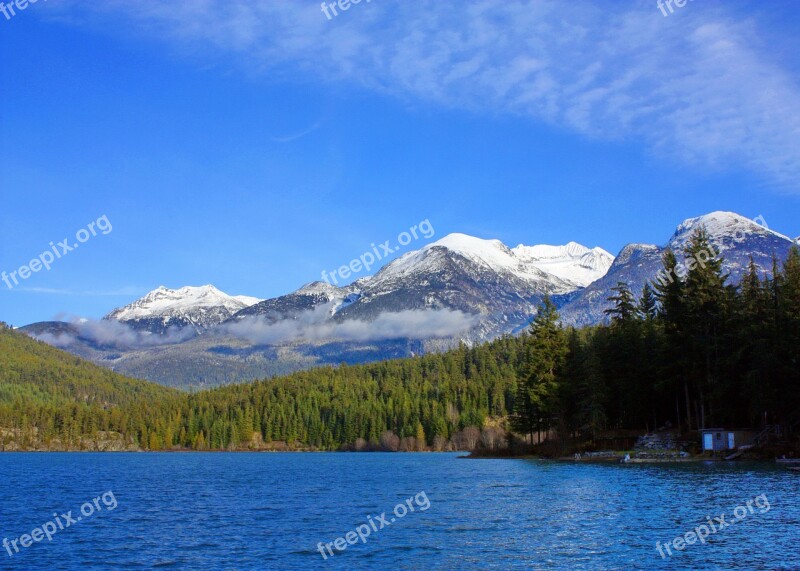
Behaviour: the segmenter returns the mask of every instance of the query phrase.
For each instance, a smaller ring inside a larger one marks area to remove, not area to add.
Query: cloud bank
[[[131,350],[180,343],[196,335],[191,328],[169,328],[165,335],[156,335],[148,332],[135,330],[126,324],[115,320],[92,320],[80,318],[74,318],[69,321],[75,333],[45,333],[33,336],[37,339],[54,346],[62,348],[81,342],[87,342],[123,350]]]
[[[248,316],[236,322],[221,324],[215,331],[258,345],[276,345],[300,342],[308,343],[342,341],[366,342],[393,339],[428,339],[452,337],[467,331],[478,323],[479,316],[452,310],[408,310],[381,314],[373,321],[351,320],[337,322],[330,320],[330,305],[324,305],[291,317],[259,316]],[[65,348],[77,343],[91,343],[120,350],[135,350],[180,343],[196,336],[191,327],[171,328],[162,336],[134,329],[125,323],[114,320],[91,320],[80,318],[74,318],[69,321],[71,332],[33,334],[35,338],[56,347]]]
[[[662,160],[714,170],[750,170],[784,192],[800,193],[800,89],[788,64],[773,49],[782,39],[730,4],[692,3],[666,19],[653,2],[613,3],[539,0],[478,0],[471,2],[440,0],[363,2],[329,21],[316,2],[257,2],[233,0],[223,3],[206,0],[81,2],[72,0],[47,7],[69,22],[137,35],[142,34],[203,65],[231,60],[249,73],[359,86],[411,102],[420,101],[483,113],[507,113],[556,126],[598,141],[630,140],[642,144]]]
[[[337,322],[330,320],[329,306],[322,306],[313,310],[300,313],[294,317],[275,321],[268,316],[248,316],[235,323],[226,324],[223,329],[228,334],[255,344],[271,345],[297,342],[348,341],[363,342],[402,338],[417,339],[446,338],[465,332],[477,323],[479,316],[452,310],[407,310],[381,314],[373,321],[351,320]]]

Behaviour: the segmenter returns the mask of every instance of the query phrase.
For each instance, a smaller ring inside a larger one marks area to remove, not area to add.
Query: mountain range
[[[580,326],[603,322],[611,288],[623,280],[638,295],[647,282],[657,278],[663,252],[668,248],[681,253],[693,230],[702,225],[708,231],[713,247],[724,256],[731,282],[738,282],[751,257],[766,273],[771,269],[773,256],[783,260],[795,241],[739,214],[716,212],[682,222],[665,245],[629,244],[615,257],[600,248],[588,248],[574,242],[561,246],[538,245],[509,247],[501,242],[454,233],[391,261],[374,275],[340,288],[325,282],[312,282],[289,294],[268,300],[225,294],[211,285],[170,289],[162,286],[128,305],[111,311],[101,320],[35,323],[22,328],[30,335],[125,374],[183,388],[198,388],[271,376],[322,364],[357,363],[447,349],[461,342],[473,344],[525,329],[546,294],[554,300],[565,324]]]

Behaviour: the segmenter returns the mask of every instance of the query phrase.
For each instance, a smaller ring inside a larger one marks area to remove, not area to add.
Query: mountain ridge
[[[328,363],[357,363],[443,350],[461,343],[474,344],[525,329],[545,295],[554,299],[565,324],[581,326],[605,321],[610,288],[624,280],[638,296],[645,282],[656,278],[665,248],[681,249],[691,230],[701,224],[709,226],[712,244],[726,257],[726,267],[735,283],[752,257],[768,272],[773,256],[784,257],[793,243],[790,239],[738,214],[718,211],[681,222],[664,246],[632,243],[622,248],[616,258],[601,248],[588,248],[572,241],[562,246],[507,246],[498,240],[488,240],[455,233],[394,259],[372,275],[340,288],[325,282],[309,282],[289,294],[251,303],[234,312],[213,310],[208,322],[203,322],[204,312],[190,318],[180,313],[136,313],[134,306],[149,296],[109,313],[102,322],[61,324],[49,323],[32,324],[24,329],[35,336],[104,365],[140,377],[180,386],[207,386],[252,379]],[[225,299],[236,300],[214,288]]]
[[[176,289],[169,289],[162,285],[126,306],[112,310],[102,319],[113,320],[130,324],[138,329],[161,335],[165,334],[172,328],[191,327],[198,334],[220,323],[240,310],[260,302],[258,298],[247,296],[231,296],[209,284],[202,286],[186,286]]]

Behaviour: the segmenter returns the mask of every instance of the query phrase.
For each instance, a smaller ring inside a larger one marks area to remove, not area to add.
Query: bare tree
[[[477,427],[473,426],[469,426],[464,429],[464,442],[468,450],[472,450],[476,449],[480,440],[480,431]]]
[[[506,447],[506,437],[505,433],[501,428],[493,427],[486,427],[481,432],[481,443],[484,448],[492,450]]]
[[[481,436],[480,430],[474,426],[470,426],[461,431],[457,432],[453,437],[453,443],[458,450],[474,450],[477,446]]]
[[[380,445],[382,450],[395,452],[398,450],[400,443],[400,439],[394,432],[390,431],[386,431],[381,434],[380,441]]]
[[[407,452],[412,452],[417,450],[417,442],[415,437],[410,436],[408,437],[401,438],[399,447],[400,451]]]

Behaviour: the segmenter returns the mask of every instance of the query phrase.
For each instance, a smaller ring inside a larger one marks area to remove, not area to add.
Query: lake
[[[2,492],[0,569],[40,570],[179,569],[202,570],[359,569],[567,569],[800,569],[800,475],[770,464],[696,463],[661,465],[594,464],[527,460],[464,460],[456,454],[234,453],[28,454],[0,453]]]

